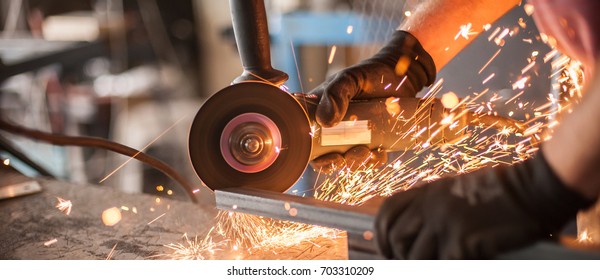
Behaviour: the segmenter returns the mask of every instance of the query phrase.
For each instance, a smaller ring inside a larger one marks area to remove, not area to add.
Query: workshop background
[[[141,150],[164,161],[197,186],[202,186],[190,163],[187,140],[191,121],[205,99],[231,83],[242,71],[233,34],[228,1],[99,0],[93,1],[70,0],[1,0],[0,5],[0,109],[2,117],[20,125],[52,133],[101,137]],[[289,73],[290,79],[286,84],[291,91],[308,92],[322,82],[326,76],[372,55],[406,16],[405,1],[383,0],[266,0],[274,67]],[[188,199],[177,183],[151,167],[117,154],[101,149],[54,146],[0,132],[1,143],[13,148],[0,150],[1,160],[27,175],[39,175],[41,169],[63,182],[75,183],[68,190],[75,191],[77,185],[99,185],[113,190],[116,197],[121,193],[133,194],[146,193],[151,199],[146,205],[149,209],[162,198],[184,201]],[[486,36],[479,36],[474,43],[442,70],[437,79],[444,79],[444,92],[455,92],[460,98],[488,88],[502,95],[513,94],[513,85],[532,52],[547,53],[551,49],[540,41],[526,41],[538,32],[523,7],[517,7],[493,26],[510,27],[521,21],[521,28],[487,69],[496,76],[484,85],[479,70],[498,49]],[[122,249],[121,256],[108,255],[117,258],[146,258],[160,250],[156,248],[147,251],[131,249],[129,256],[122,240],[116,235],[94,243],[96,253],[89,255],[70,254],[65,249],[59,254],[21,255],[10,253],[16,246],[0,245],[0,258],[98,258]],[[531,78],[528,86],[531,100],[545,100],[552,89],[548,78]],[[199,187],[197,196],[202,205],[214,206],[214,196],[206,187]],[[300,183],[313,187],[318,176],[308,169]],[[537,77],[548,77],[551,73],[550,65],[538,65],[536,71]],[[26,240],[33,242],[51,242],[52,237],[40,233]],[[176,210],[192,218],[200,210],[185,206]],[[172,226],[201,227],[200,222],[186,224],[180,220]],[[84,203],[91,209],[100,208],[92,198],[87,198]],[[170,242],[167,237],[159,241],[149,234],[145,242]],[[103,199],[102,191],[94,190],[96,199]],[[179,228],[173,232],[174,236],[185,230]]]
[[[192,117],[206,98],[231,83],[242,71],[234,40],[228,1],[180,1],[175,5],[166,1],[20,1],[2,1],[2,28],[1,59],[6,66],[66,48],[74,41],[88,41],[88,55],[65,55],[51,63],[38,59],[21,70],[3,74],[1,102],[3,116],[26,126],[56,133],[97,136],[140,149],[165,161],[190,178],[197,180],[190,166],[187,153],[187,133]],[[271,35],[273,66],[290,74],[287,86],[293,91],[309,91],[321,83],[326,76],[374,54],[404,17],[404,1],[273,0],[266,2]],[[106,176],[125,161],[126,157],[99,149],[65,148],[55,147],[25,139],[11,139],[33,160],[59,178],[81,183],[86,182],[111,186],[130,193],[143,192],[155,193],[158,185],[169,186],[175,197],[184,195],[169,180],[158,172],[135,161],[128,162],[119,172]],[[510,59],[497,58],[491,67],[497,75],[487,86],[482,85],[476,71],[495,50],[483,37],[441,71],[445,89],[464,96],[488,88],[502,92],[526,56],[534,50],[544,53],[549,48],[541,44],[512,44],[503,48],[502,56]],[[520,18],[527,17],[521,7],[502,18],[499,26],[512,24]],[[538,78],[533,86],[543,99],[551,83]],[[537,33],[532,23],[522,33]],[[329,63],[329,55],[335,45],[335,56]],[[347,31],[349,25],[355,30]]]

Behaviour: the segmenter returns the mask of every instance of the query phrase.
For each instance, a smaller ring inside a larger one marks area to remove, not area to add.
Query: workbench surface
[[[213,205],[201,205],[161,197],[159,202],[156,196],[144,194],[126,194],[105,186],[78,185],[51,179],[39,179],[35,179],[42,187],[42,192],[20,197],[0,200],[0,220],[2,224],[0,231],[0,259],[166,259],[177,258],[173,249],[164,245],[171,244],[186,244],[184,233],[192,241],[196,235],[201,241],[216,223],[215,218],[218,212]],[[331,239],[309,240],[291,247],[265,250],[255,249],[251,252],[238,252],[228,246],[205,256],[208,259],[347,259],[347,250],[345,237]],[[108,226],[103,223],[102,216],[103,211],[114,207],[118,208],[122,216],[121,220],[114,226]],[[72,210],[68,216],[56,207],[59,198],[72,201]],[[7,178],[6,169],[2,167],[0,177],[0,187]]]
[[[42,192],[14,198],[0,200],[0,220],[2,224],[0,231],[0,259],[39,259],[43,260],[66,259],[102,260],[109,259],[134,260],[151,259],[178,259],[200,256],[206,259],[348,259],[348,250],[346,234],[341,232],[334,238],[329,235],[322,237],[313,237],[292,245],[236,250],[228,243],[219,247],[212,253],[204,250],[199,254],[188,254],[194,250],[176,251],[177,246],[185,250],[191,247],[187,241],[202,243],[206,236],[213,237],[214,244],[224,239],[214,228],[217,223],[216,217],[219,212],[214,205],[214,198],[200,198],[204,203],[198,204],[161,197],[145,194],[126,194],[107,186],[81,185],[45,178],[35,178],[42,188]],[[592,248],[573,241],[565,246],[555,243],[543,242],[499,256],[500,259],[600,259],[600,249],[596,245]],[[0,187],[30,179],[20,175],[0,164]],[[122,215],[120,221],[111,227],[104,224],[102,217],[103,211],[113,208]],[[57,208],[58,198],[71,201],[72,207],[69,215]],[[285,235],[279,239],[284,240],[291,237]]]

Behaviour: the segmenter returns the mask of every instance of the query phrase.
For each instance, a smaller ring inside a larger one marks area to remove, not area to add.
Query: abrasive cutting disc
[[[280,192],[285,192],[301,177],[310,159],[312,144],[310,122],[303,108],[294,97],[274,86],[258,82],[245,82],[229,86],[216,93],[204,103],[192,123],[189,139],[189,149],[192,165],[202,181],[212,190],[235,187],[249,187]]]

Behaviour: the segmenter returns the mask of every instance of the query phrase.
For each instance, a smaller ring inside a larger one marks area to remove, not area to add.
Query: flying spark
[[[478,33],[473,31],[472,28],[472,24],[470,23],[466,23],[468,24],[462,25],[461,24],[460,28],[459,32],[455,35],[454,40],[456,40],[460,37],[465,38],[463,39],[469,40],[469,36],[478,34]]]
[[[58,197],[56,197],[58,201],[58,203],[55,207],[66,215],[70,215],[72,208],[72,203],[70,200],[66,200],[62,198]]]
[[[48,247],[49,246],[53,245],[53,244],[57,243],[58,240],[55,237],[54,239],[44,242],[44,246]]]
[[[102,219],[103,223],[107,226],[113,226],[117,224],[121,221],[122,217],[120,209],[116,207],[112,207],[103,211],[102,215]]]
[[[485,78],[482,82],[482,84],[485,84],[492,79],[495,75],[495,73],[490,74],[487,78]]]
[[[347,26],[346,32],[347,34],[351,34],[353,31],[353,27],[354,26],[351,25]]]
[[[166,215],[166,212],[162,214],[154,219],[147,223],[147,225],[149,225],[153,223],[161,218]]]
[[[112,259],[116,248],[118,244],[118,241],[112,248],[107,257],[106,260],[108,260]]]
[[[458,101],[452,96],[446,97],[448,113],[437,125],[420,125],[425,109],[409,118],[398,119],[398,124],[406,126],[396,142],[407,139],[412,141],[413,146],[403,150],[388,165],[378,168],[364,166],[355,171],[345,169],[325,178],[314,190],[313,198],[349,205],[361,205],[375,197],[386,196],[409,189],[422,182],[432,181],[445,176],[468,173],[488,166],[511,165],[530,158],[538,148],[540,139],[548,139],[547,131],[560,124],[554,117],[558,114],[571,111],[569,104],[581,96],[582,71],[579,63],[566,58],[553,50],[544,56],[543,63],[551,62],[552,71],[559,82],[552,87],[561,91],[560,98],[551,97],[547,104],[535,104],[522,97],[526,96],[529,76],[521,77],[511,86],[519,92],[510,97],[499,95],[497,91],[488,88],[463,97]],[[202,241],[186,239],[185,244],[171,244],[166,246],[174,251],[168,258],[194,258],[203,259],[211,256],[215,246],[219,248],[225,244],[237,252],[235,256],[240,257],[240,252],[245,252],[249,255],[258,250],[272,250],[274,254],[295,246],[315,247],[311,243],[318,238],[336,239],[343,235],[339,231],[331,229],[227,211],[220,211],[214,236],[226,241],[213,242],[208,236]],[[496,27],[487,39],[493,44],[501,45],[517,32],[505,27]],[[423,98],[423,109],[427,107],[441,91],[443,81],[439,80]],[[455,39],[462,37],[467,39],[473,34],[471,24],[462,25]],[[535,59],[539,54],[535,50],[529,58],[528,64],[521,69],[521,76],[536,66]],[[297,215],[297,209],[288,203],[282,203],[282,207],[292,216]],[[455,139],[446,142],[435,137],[443,132],[447,135],[456,135]],[[499,54],[500,48],[479,71],[485,70]],[[497,106],[506,108],[506,119],[498,110]],[[493,72],[481,84],[486,83],[494,77]],[[365,232],[364,239],[372,238],[372,233]],[[460,122],[461,118],[466,118],[470,121],[466,124]],[[516,121],[508,117],[525,116]],[[485,26],[486,31],[492,30],[492,26]],[[539,38],[523,39],[532,42]],[[515,28],[522,28],[522,24],[517,24]]]
[[[134,156],[129,158],[124,162],[112,171],[99,181],[99,183],[102,183],[122,168],[128,163],[132,160],[138,155],[144,151],[168,132],[183,120],[187,117],[188,114],[187,114],[183,116],[169,127],[166,129],[156,137],[153,139],[146,145],[137,152]]]
[[[333,60],[334,59],[337,48],[335,45],[333,46],[332,46],[328,61],[328,64],[332,64]]]
[[[213,227],[203,239],[199,239],[197,235],[193,239],[189,239],[187,233],[182,236],[183,240],[183,243],[171,243],[163,246],[171,250],[171,252],[166,254],[160,254],[152,256],[154,258],[180,260],[202,260],[213,259],[216,252],[222,251],[226,244],[226,240],[221,240],[217,242],[213,241],[212,235]]]

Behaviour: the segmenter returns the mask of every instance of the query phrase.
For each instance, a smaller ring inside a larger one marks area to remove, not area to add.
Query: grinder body
[[[316,108],[316,103],[307,103],[303,106],[311,119],[311,123],[314,128],[311,160],[328,153],[343,153],[358,145],[364,145],[372,149],[381,149],[387,151],[400,151],[414,148],[418,144],[439,144],[449,142],[463,136],[464,131],[452,130],[448,123],[444,123],[444,119],[451,115],[450,110],[444,108],[440,100],[436,99],[425,101],[419,98],[401,97],[403,98],[382,98],[367,100],[354,100],[350,102],[347,112],[342,122],[334,127],[328,128],[320,127],[314,120]],[[461,128],[467,125],[466,115],[454,120],[455,126]],[[305,97],[297,96],[301,104]],[[319,97],[313,97],[317,102]]]

